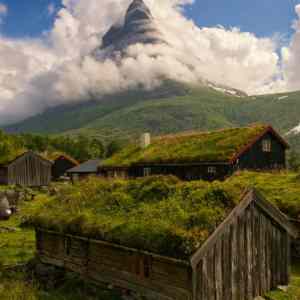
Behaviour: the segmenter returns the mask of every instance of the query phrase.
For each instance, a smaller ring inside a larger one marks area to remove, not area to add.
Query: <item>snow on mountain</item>
[[[287,137],[289,135],[296,135],[300,134],[300,124],[296,126],[290,130],[286,133]]]
[[[290,97],[287,95],[285,95],[280,97],[279,96],[278,100],[284,100]]]

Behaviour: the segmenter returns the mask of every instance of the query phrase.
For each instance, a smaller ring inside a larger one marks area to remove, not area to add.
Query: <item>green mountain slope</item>
[[[11,132],[61,133],[68,134],[75,134],[82,133],[110,139],[121,137],[128,137],[135,136],[143,132],[148,131],[154,134],[169,133],[194,129],[213,129],[225,127],[244,125],[256,122],[270,123],[283,134],[296,126],[300,123],[300,92],[246,97],[236,97],[205,87],[192,88],[172,82],[166,82],[161,88],[151,92],[145,92],[141,90],[126,92],[117,95],[106,97],[101,101],[93,101],[82,104],[55,108],[41,115],[30,118],[18,124],[5,128]],[[300,146],[300,137],[291,136],[290,141],[294,144]]]
[[[83,127],[90,122],[108,115],[113,112],[132,105],[141,101],[145,101],[153,99],[160,99],[169,98],[173,96],[178,96],[187,94],[189,91],[187,87],[181,84],[171,81],[165,81],[162,86],[152,91],[146,91],[143,89],[138,89],[117,94],[104,96],[101,100],[96,100],[75,104],[59,106],[48,110],[44,113],[27,119],[19,123],[3,127],[6,131],[14,133],[22,132],[45,133],[51,134],[54,133],[60,133],[68,130],[77,129]]]

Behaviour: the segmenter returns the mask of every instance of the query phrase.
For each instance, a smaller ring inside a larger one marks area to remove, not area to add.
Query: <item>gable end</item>
[[[253,203],[260,209],[264,212],[264,214],[276,223],[285,231],[292,237],[297,237],[297,233],[291,225],[287,217],[282,213],[274,206],[266,200],[264,198],[256,189],[252,188],[244,193],[242,200],[229,215],[217,228],[214,232],[207,240],[202,246],[190,259],[191,264],[194,269],[203,257],[216,243],[228,229],[230,225],[237,221],[238,217],[243,215],[247,208]]]
[[[23,158],[27,156],[30,157],[35,157],[39,159],[50,166],[54,164],[50,161],[41,156],[42,155],[37,154],[32,151],[28,151],[24,153],[16,158],[12,161],[7,164],[8,167],[14,164],[15,163],[16,163]]]
[[[235,162],[250,149],[260,140],[266,135],[269,133],[270,134],[286,149],[289,149],[290,147],[288,143],[280,136],[280,134],[275,131],[272,126],[268,126],[262,133],[258,135],[244,147],[235,155],[233,157],[230,161],[230,163],[234,163]]]

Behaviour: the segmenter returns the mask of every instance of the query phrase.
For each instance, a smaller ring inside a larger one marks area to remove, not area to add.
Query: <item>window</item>
[[[208,168],[208,172],[209,174],[214,175],[218,172],[217,171],[216,167],[212,166],[211,166],[209,167]]]
[[[263,140],[262,144],[262,148],[263,152],[271,152],[271,140],[267,139]]]
[[[144,168],[143,172],[144,174],[143,173],[144,177],[146,177],[151,175],[151,168]]]

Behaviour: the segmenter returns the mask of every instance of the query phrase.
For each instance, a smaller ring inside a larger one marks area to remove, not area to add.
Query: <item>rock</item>
[[[5,220],[9,219],[9,218],[12,214],[8,200],[4,193],[1,193],[0,196],[0,220]]]
[[[122,51],[131,45],[139,43],[144,44],[157,44],[166,43],[163,38],[158,28],[152,15],[150,10],[144,2],[143,0],[134,0],[130,5],[126,13],[125,18],[123,24],[114,24],[108,31],[104,36],[102,42],[102,49],[110,48],[114,51]]]
[[[286,293],[288,290],[288,286],[278,286],[278,289]]]
[[[18,204],[20,196],[20,193],[17,191],[11,190],[7,190],[5,193],[8,200],[11,206],[16,206]]]

